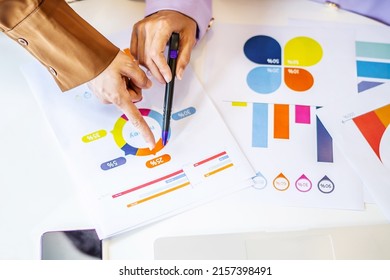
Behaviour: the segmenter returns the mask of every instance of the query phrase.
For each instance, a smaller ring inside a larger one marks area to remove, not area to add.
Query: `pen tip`
[[[167,142],[168,136],[168,132],[167,131],[163,131],[162,134],[162,145],[165,146]]]

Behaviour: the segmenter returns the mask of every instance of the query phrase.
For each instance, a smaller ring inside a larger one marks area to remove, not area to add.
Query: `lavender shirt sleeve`
[[[198,38],[196,39],[201,39],[207,31],[210,21],[212,17],[212,0],[146,0],[146,16],[150,15],[157,12],[161,10],[174,10],[182,13],[190,17],[196,21],[198,28]]]
[[[368,17],[386,24],[390,25],[390,0],[334,0],[330,1],[320,0],[311,0],[320,3],[331,2],[336,4],[342,9],[347,10]]]

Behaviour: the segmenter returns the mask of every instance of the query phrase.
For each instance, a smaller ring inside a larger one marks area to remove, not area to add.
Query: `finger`
[[[151,80],[149,79],[145,73],[139,66],[137,61],[130,57],[126,56],[126,63],[122,64],[120,70],[121,75],[122,75],[131,79],[132,84],[133,84],[140,88],[150,88],[152,84]]]
[[[179,48],[180,50],[178,55],[177,68],[176,75],[179,80],[181,80],[183,76],[184,71],[190,61],[192,50],[195,44],[195,40],[187,40],[183,39],[180,43]]]
[[[151,52],[153,51],[153,43],[151,37],[152,36],[146,36],[143,33],[142,38],[140,34],[138,37],[137,55],[138,54],[140,64],[146,67],[150,73],[151,74],[161,83],[165,83],[165,79],[164,78],[160,73],[152,58]]]
[[[129,78],[125,77],[124,78],[126,81],[126,86],[127,90],[131,97],[131,99],[133,103],[140,102],[143,98],[142,93],[142,89],[133,84],[131,80]]]
[[[130,44],[130,52],[134,58],[139,59],[138,56],[138,47],[137,49],[138,43],[138,34],[137,36],[138,30],[137,32],[136,28],[135,26],[132,32]]]
[[[147,145],[150,150],[153,150],[155,146],[155,138],[149,126],[141,114],[137,107],[133,104],[131,100],[130,95],[126,94],[124,94],[120,103],[114,105],[117,105],[127,117],[130,122],[134,127],[140,133],[144,139]]]
[[[147,47],[146,43],[147,37],[144,30],[137,32],[137,44],[135,47],[137,50],[137,57],[141,65],[147,66],[145,65],[145,61],[146,57],[145,56],[147,52]]]
[[[167,60],[164,54],[167,44],[170,38],[171,34],[166,32],[155,33],[153,38],[150,50],[150,56],[152,60],[156,67],[152,73],[155,77],[161,75],[166,83],[170,82],[172,78],[172,73],[167,63]]]
[[[152,74],[161,84],[165,84],[166,82],[165,78],[162,75],[159,70],[159,69],[152,59],[151,58],[146,66],[149,70],[150,74]]]

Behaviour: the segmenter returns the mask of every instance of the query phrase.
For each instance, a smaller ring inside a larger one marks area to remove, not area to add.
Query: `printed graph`
[[[323,55],[323,51],[321,46],[318,42],[311,38],[303,36],[293,38],[286,43],[283,49],[277,40],[269,36],[261,35],[251,37],[245,42],[243,50],[246,57],[251,61],[260,65],[251,70],[247,76],[247,85],[255,92],[261,94],[269,94],[275,92],[280,86],[283,79],[286,86],[292,90],[299,92],[303,92],[308,90],[314,85],[314,78],[310,72],[304,68],[306,68],[314,65],[320,62]]]
[[[127,162],[126,157],[129,156],[145,157],[155,155],[164,148],[161,137],[163,115],[159,112],[148,108],[139,108],[140,113],[144,117],[157,140],[154,150],[144,147],[145,144],[140,134],[136,128],[128,122],[127,116],[123,114],[116,120],[110,133],[105,129],[101,129],[82,136],[81,141],[88,144],[104,138],[111,134],[113,140],[118,148],[122,151],[123,155],[101,163],[100,168],[104,171],[119,167]],[[173,113],[172,118],[173,121],[179,121],[196,114],[196,108],[191,106]],[[145,166],[148,168],[153,168],[169,162],[172,157],[168,154],[162,155],[147,161]],[[85,98],[89,99],[91,95],[86,92],[82,95],[76,95],[76,99]],[[171,128],[168,135],[168,142],[171,134]]]
[[[355,45],[356,45],[357,66],[357,74],[359,82],[358,85],[358,91],[359,93],[380,85],[390,80],[390,44],[384,43],[371,42],[357,41]]]
[[[125,202],[127,208],[134,207],[141,204],[167,195],[180,190],[186,187],[188,188],[192,188],[213,176],[217,175],[234,166],[232,161],[226,151],[208,157],[174,172],[165,175],[155,179],[138,185],[132,186],[122,191],[121,191],[110,196],[114,199],[125,197],[124,204]]]
[[[235,112],[235,116],[243,121],[244,115],[249,123],[250,130],[237,130],[239,139],[250,138],[252,141],[246,141],[248,146],[243,149],[249,151],[250,157],[261,172],[265,182],[270,182],[275,190],[283,192],[293,189],[299,193],[308,193],[316,190],[324,194],[332,193],[335,189],[337,180],[331,178],[335,176],[333,163],[335,162],[333,142],[332,138],[316,114],[316,106],[251,102],[225,102],[226,106],[230,106]]]
[[[381,146],[383,136],[386,130],[390,124],[390,104],[377,109],[353,118],[353,121],[359,130],[378,158],[381,160],[380,146]]]
[[[286,140],[290,139],[291,126],[297,125],[315,125],[316,148],[317,160],[319,162],[333,162],[333,142],[331,136],[317,116],[314,124],[311,115],[312,110],[315,110],[315,106],[279,104],[258,103],[236,102],[231,102],[232,106],[237,107],[243,107],[252,106],[252,147],[263,148],[268,148],[269,141],[273,139]],[[290,110],[293,110],[294,119],[290,119],[291,114]],[[272,117],[269,111],[270,107],[272,107]],[[269,127],[270,123],[272,126],[271,130]]]

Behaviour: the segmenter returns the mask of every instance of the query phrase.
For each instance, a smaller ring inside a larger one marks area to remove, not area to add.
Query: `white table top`
[[[2,133],[0,149],[0,223],[1,227],[0,240],[0,259],[40,259],[40,236],[44,231],[89,228],[93,227],[79,205],[70,176],[58,145],[18,67],[34,59],[28,53],[1,33],[0,35],[0,93],[2,99],[0,113],[0,129]],[[153,259],[153,243],[156,238],[165,236],[202,234],[267,230],[280,230],[359,225],[384,224],[388,222],[376,206],[370,203],[364,211],[353,211],[293,208],[258,205],[251,194],[254,190],[247,190],[234,195],[234,201],[240,200],[241,204],[232,204],[232,196],[211,203],[171,218],[119,236],[105,241],[108,258],[116,259]],[[214,14],[217,22],[234,23],[248,23],[274,25],[286,25],[289,19],[328,20],[339,22],[366,24],[379,24],[366,18],[345,11],[335,10],[307,0],[214,0]],[[106,35],[131,25],[143,17],[144,3],[140,1],[118,0],[109,1],[97,0],[88,0],[71,4],[73,8],[101,32]],[[194,51],[192,61],[195,71],[201,70],[203,44],[201,42]]]

